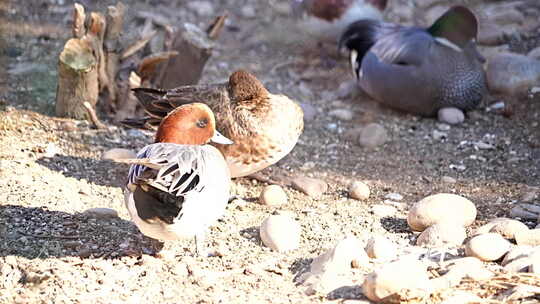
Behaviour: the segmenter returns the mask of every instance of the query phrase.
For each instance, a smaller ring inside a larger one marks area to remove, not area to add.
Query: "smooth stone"
[[[474,280],[483,280],[491,278],[494,274],[494,273],[485,268],[483,262],[479,259],[475,257],[464,257],[451,260],[445,263],[445,267],[464,278],[464,277],[468,277]]]
[[[486,72],[488,86],[491,92],[509,95],[513,96],[526,93],[532,87],[536,85],[540,82],[540,61],[528,57],[523,55],[511,53],[504,53],[491,57],[488,61]]]
[[[515,239],[517,244],[520,245],[539,246],[540,244],[540,229],[531,229],[526,231],[522,231],[516,235]]]
[[[534,248],[531,246],[526,245],[522,245],[520,246],[516,246],[511,249],[505,256],[501,263],[502,267],[514,261],[515,260],[527,257],[533,252]]]
[[[301,227],[295,220],[288,216],[284,215],[271,215],[262,222],[260,229],[260,237],[264,245],[278,252],[286,252],[298,248],[300,241]]]
[[[256,17],[256,11],[254,7],[250,5],[243,5],[240,10],[241,14],[244,18],[251,19]]]
[[[454,184],[458,181],[454,178],[449,176],[442,176],[441,179],[442,182],[448,184]]]
[[[356,80],[352,80],[348,81],[347,81],[340,84],[336,92],[336,97],[340,99],[351,98],[353,98],[359,95],[361,91]]]
[[[416,245],[420,246],[429,247],[441,247],[446,246],[450,247],[459,246],[463,243],[467,235],[465,227],[462,226],[453,222],[444,222],[440,223],[437,223],[429,227],[422,232],[418,237],[416,241]]]
[[[304,121],[311,121],[316,117],[318,112],[316,108],[312,105],[308,103],[300,103],[300,107],[301,107],[303,111],[303,115]]]
[[[382,125],[375,123],[371,123],[363,127],[360,133],[358,140],[359,145],[363,147],[369,148],[373,148],[381,145],[385,143],[388,139],[388,135],[386,129]]]
[[[395,244],[387,238],[383,236],[378,235],[376,236],[372,236],[368,241],[365,249],[367,253],[367,255],[371,258],[385,261],[389,261],[395,259],[397,255],[397,248]]]
[[[322,197],[323,193],[327,191],[328,187],[327,183],[322,180],[313,178],[305,177],[297,177],[292,180],[292,186],[297,190],[302,192],[310,197],[317,198]]]
[[[105,160],[126,159],[132,159],[137,157],[136,153],[131,150],[122,148],[114,148],[104,152],[102,155],[102,159]]]
[[[375,204],[377,205],[372,205],[371,210],[373,214],[379,217],[390,217],[394,216],[397,211],[397,209],[393,206],[381,204]]]
[[[458,195],[446,193],[438,193],[440,194],[431,195],[414,204],[409,212],[407,220],[408,224],[413,231],[422,231],[434,224],[442,222],[453,222],[462,226],[468,226],[474,222],[477,213],[475,205],[470,200]]]
[[[527,220],[535,220],[539,217],[540,213],[540,211],[536,205],[524,203],[523,204],[519,204],[512,207],[509,213],[509,216],[513,218],[519,218]]]
[[[385,199],[386,198],[390,200],[396,201],[400,201],[404,198],[403,197],[401,194],[397,193],[388,193],[390,194],[385,195]]]
[[[465,252],[467,256],[471,256],[476,257],[484,261],[494,261],[499,259],[505,255],[509,251],[511,247],[511,243],[509,242],[500,235],[496,233],[487,233],[485,234],[478,235],[470,239],[467,243],[465,247]]]
[[[211,16],[215,14],[215,10],[211,2],[207,1],[190,1],[186,3],[187,8],[198,14],[196,15],[203,16]]]
[[[454,107],[444,107],[446,108],[441,108],[438,112],[438,120],[441,122],[446,123],[451,125],[455,125],[463,123],[465,119],[465,116],[462,110],[459,109]]]
[[[530,256],[531,260],[531,264],[529,267],[528,271],[531,273],[537,274],[540,275],[540,250],[535,250],[535,252]]]
[[[535,48],[530,51],[527,55],[527,56],[537,60],[540,60],[540,46],[539,46]]]
[[[327,293],[345,285],[350,284],[350,280],[347,276],[350,272],[353,264],[366,266],[369,265],[369,259],[363,248],[362,243],[354,237],[347,237],[337,243],[335,247],[327,251],[323,254],[315,258],[311,263],[309,271],[300,276],[299,281],[301,284],[307,287],[306,294],[313,294],[317,292],[322,293]]]
[[[521,222],[513,219],[504,218],[498,220],[493,223],[493,227],[488,232],[493,232],[501,234],[504,238],[511,239],[515,239],[516,234],[530,230],[527,226]]]
[[[528,257],[524,257],[516,259],[509,263],[508,263],[503,267],[505,271],[512,272],[528,272],[529,268],[532,263],[532,259],[531,258],[527,256]]]
[[[448,136],[446,132],[442,132],[437,130],[433,130],[432,133],[432,138],[435,140],[441,140],[448,137],[446,136]]]
[[[86,210],[81,214],[83,214],[100,219],[106,219],[116,217],[118,217],[118,213],[116,210],[108,208],[101,208],[97,207],[99,208],[91,208]]]
[[[538,196],[539,192],[540,194],[540,189],[539,189],[535,187],[527,187],[524,192],[521,196],[520,201],[524,203],[530,203],[534,201]]]
[[[277,185],[269,185],[264,188],[261,193],[259,199],[260,203],[264,205],[273,206],[278,206],[282,205],[287,204],[288,200],[288,196],[281,186]]]
[[[353,199],[360,200],[365,200],[369,198],[370,194],[370,189],[368,185],[360,181],[355,181],[350,184],[349,189],[349,194]]]
[[[353,118],[353,112],[347,109],[335,109],[330,111],[329,110],[328,115],[329,115],[343,121],[351,121]]]
[[[429,278],[426,265],[414,259],[404,259],[383,265],[378,269],[369,274],[362,285],[363,294],[369,299],[373,301],[378,302],[397,293],[403,289],[409,289],[416,290],[416,289],[429,286]]]

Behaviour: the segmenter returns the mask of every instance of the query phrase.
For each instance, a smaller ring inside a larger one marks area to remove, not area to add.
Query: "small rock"
[[[108,208],[92,208],[84,211],[83,214],[94,217],[100,219],[105,219],[109,218],[118,217],[118,214],[116,210]]]
[[[334,248],[327,251],[313,260],[310,266],[310,271],[302,275],[299,280],[304,286],[308,286],[307,294],[314,294],[315,292],[326,293],[345,285],[351,285],[347,277],[353,264],[365,265],[369,265],[369,260],[360,241],[354,237],[349,237],[337,243]]]
[[[299,224],[293,218],[283,215],[271,215],[264,220],[260,228],[260,236],[263,244],[270,248],[279,252],[284,252],[296,249],[299,246],[301,229]]]
[[[412,230],[417,231],[422,231],[433,224],[441,222],[453,222],[462,226],[467,226],[473,223],[477,213],[475,205],[469,200],[458,195],[445,193],[441,193],[439,194],[431,195],[414,204],[409,212],[407,221]]]
[[[446,267],[456,273],[462,273],[462,277],[468,277],[474,280],[484,280],[489,278],[493,276],[493,272],[486,269],[482,261],[475,257],[464,257],[451,260],[447,262]]]
[[[441,108],[438,112],[438,121],[446,123],[452,125],[460,124],[464,121],[465,117],[463,111],[457,108],[453,107],[444,107],[446,108]]]
[[[433,225],[424,230],[419,236],[416,241],[416,245],[420,246],[431,247],[441,247],[445,246],[452,247],[461,245],[467,236],[465,228],[462,226],[453,222],[441,222]]]
[[[487,233],[485,234],[478,235],[470,239],[467,243],[465,248],[465,252],[467,256],[473,256],[478,258],[484,261],[494,261],[499,259],[505,255],[509,251],[511,247],[511,243],[509,242],[500,235],[496,233]]]
[[[186,3],[186,6],[191,10],[198,14],[200,16],[211,16],[215,14],[214,8],[211,2],[207,1],[190,1]]]
[[[435,140],[440,140],[444,138],[447,138],[447,133],[436,130],[433,130],[432,133],[432,138]]]
[[[524,204],[520,204],[513,206],[509,213],[509,216],[513,218],[519,218],[527,220],[536,220],[538,217],[540,213],[539,207],[533,204],[529,204],[523,203]]]
[[[328,186],[327,183],[319,179],[312,178],[306,177],[297,177],[292,180],[292,186],[297,190],[302,192],[311,197],[317,198],[321,197],[323,193],[327,191]]]
[[[277,185],[269,185],[263,189],[259,198],[260,203],[264,205],[273,206],[278,206],[282,205],[287,204],[288,200],[287,195],[281,186]]]
[[[538,46],[530,51],[527,55],[529,57],[538,60],[540,60],[540,46]]]
[[[488,86],[492,93],[498,93],[515,96],[515,95],[527,93],[529,89],[540,82],[540,61],[528,57],[523,55],[510,53],[504,53],[491,57],[488,61],[487,69],[486,71]]]
[[[540,229],[529,229],[531,230],[521,231],[515,235],[516,244],[521,245],[540,246]]]
[[[540,191],[538,188],[528,187],[528,189],[522,195],[520,199],[522,203],[530,203],[534,201],[537,197]]]
[[[505,271],[512,272],[528,272],[529,268],[532,263],[532,259],[531,258],[527,256],[528,257],[524,257],[516,259],[515,259],[511,262],[508,263],[503,267]]]
[[[540,250],[536,250],[531,256],[531,264],[529,268],[529,272],[532,273],[536,274],[540,274]]]
[[[353,119],[353,112],[347,109],[335,109],[330,111],[329,110],[328,115],[329,115],[343,121],[349,121]]]
[[[458,181],[454,178],[449,176],[442,176],[441,179],[442,182],[448,184],[454,184]]]
[[[317,110],[313,105],[306,103],[300,103],[300,107],[302,108],[303,112],[304,121],[311,121],[315,118],[317,114]]]
[[[138,138],[142,138],[146,137],[146,134],[140,130],[136,129],[130,129],[126,130],[127,137]]]
[[[102,154],[102,159],[105,160],[126,159],[130,159],[135,158],[138,156],[134,152],[128,149],[119,148],[116,148],[106,151]]]
[[[44,156],[48,158],[51,158],[55,156],[56,155],[61,153],[61,149],[57,147],[54,143],[48,143],[45,149]]]
[[[371,210],[373,214],[379,217],[390,217],[394,216],[397,211],[397,210],[394,206],[379,204],[375,204],[377,205],[372,205]]]
[[[356,80],[349,80],[351,81],[347,81],[340,84],[336,92],[336,97],[342,99],[344,99],[348,97],[353,98],[360,94],[360,90],[358,84]]]
[[[378,302],[392,295],[397,293],[403,289],[409,289],[416,290],[416,289],[429,286],[429,278],[426,270],[426,266],[419,261],[408,259],[404,259],[398,261],[386,264],[381,267],[367,276],[362,286],[362,290],[365,296],[373,301]]]
[[[384,236],[372,236],[368,241],[366,248],[367,255],[371,258],[387,261],[394,259],[397,255],[397,250],[396,245]]]
[[[241,8],[241,14],[244,18],[251,19],[256,17],[256,12],[254,7],[250,5],[243,5]]]
[[[72,121],[65,121],[60,124],[60,128],[64,131],[69,132],[73,132],[77,130],[77,125]]]
[[[363,147],[369,148],[373,148],[381,145],[385,143],[388,139],[388,135],[386,129],[382,125],[375,123],[370,123],[361,130],[360,135],[358,139],[358,143]]]
[[[401,194],[397,193],[389,193],[384,197],[386,198],[393,201],[400,201],[404,198],[403,197]]]
[[[365,200],[369,198],[370,194],[370,189],[368,185],[360,181],[354,181],[349,187],[349,195],[354,199],[361,200]]]
[[[517,246],[511,249],[505,256],[502,262],[501,263],[502,267],[516,260],[521,258],[528,257],[533,251],[534,250],[532,246],[524,245],[520,245],[522,246]]]
[[[501,234],[504,238],[511,239],[515,239],[515,235],[524,231],[530,230],[527,226],[521,222],[516,220],[505,218],[499,218],[497,221],[493,222],[493,227],[488,231]]]

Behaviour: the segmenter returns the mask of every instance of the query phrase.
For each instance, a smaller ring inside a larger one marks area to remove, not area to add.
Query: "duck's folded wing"
[[[434,39],[431,35],[424,30],[419,28],[402,28],[401,30],[384,36],[379,38],[374,46],[370,50],[370,52],[376,55],[380,61],[390,64],[402,65],[403,66],[419,66],[425,59],[428,54],[430,46],[433,43]]]
[[[128,184],[145,184],[153,187],[159,190],[178,196],[185,195],[192,191],[200,191],[204,188],[206,172],[205,151],[199,146],[180,145],[168,143],[158,143],[144,147],[138,154],[136,159],[132,161],[128,176]]]

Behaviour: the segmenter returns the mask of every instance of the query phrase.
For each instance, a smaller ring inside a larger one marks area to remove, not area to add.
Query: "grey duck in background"
[[[344,46],[350,51],[351,66],[361,88],[374,99],[390,107],[407,112],[425,116],[434,116],[440,108],[453,107],[466,111],[476,108],[480,103],[487,92],[487,88],[483,64],[485,60],[477,50],[476,43],[478,24],[475,15],[464,6],[456,6],[451,8],[434,22],[429,28],[409,27],[372,20],[360,20],[350,25],[340,38],[340,49]]]

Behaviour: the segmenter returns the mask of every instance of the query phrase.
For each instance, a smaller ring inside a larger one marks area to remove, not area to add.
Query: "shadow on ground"
[[[141,234],[133,223],[114,216],[110,217],[98,218],[82,213],[69,214],[65,212],[48,210],[44,207],[33,208],[11,205],[0,206],[0,240],[0,256],[14,255],[31,259],[42,259],[54,257],[77,256],[83,258],[101,258],[108,259],[126,256],[139,256],[143,254],[155,255],[163,248],[163,244]]]

